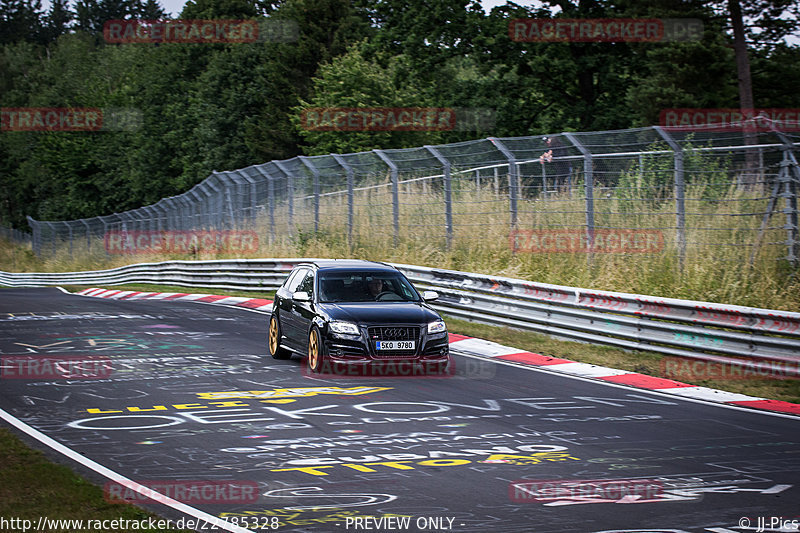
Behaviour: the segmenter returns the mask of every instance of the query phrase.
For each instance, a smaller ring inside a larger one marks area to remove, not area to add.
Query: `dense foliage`
[[[109,44],[102,34],[105,21],[116,19],[164,19],[157,0],[55,0],[45,12],[37,0],[0,0],[0,105],[4,108],[44,107],[122,109],[136,112],[135,125],[116,131],[78,132],[1,132],[0,137],[0,223],[25,227],[25,214],[41,220],[73,219],[123,211],[183,192],[210,173],[297,155],[407,147],[493,136],[515,136],[564,131],[614,129],[658,123],[659,110],[671,107],[738,107],[737,74],[725,2],[690,0],[549,0],[550,8],[522,7],[511,2],[487,12],[470,0],[189,0],[178,19],[264,19],[293,22],[297,39],[225,44]],[[702,41],[665,43],[522,43],[508,38],[511,18],[566,18],[654,17],[702,19],[704,30]],[[427,132],[316,132],[304,130],[301,119],[304,107],[416,106],[491,109],[496,119],[490,130]],[[779,43],[793,25],[784,22],[795,4],[781,0],[742,0],[745,14],[767,13],[749,47],[754,95],[757,107],[799,107],[796,92],[800,76],[800,48]]]

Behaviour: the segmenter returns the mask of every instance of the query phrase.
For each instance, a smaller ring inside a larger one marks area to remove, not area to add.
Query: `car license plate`
[[[376,346],[377,350],[415,350],[415,341],[376,341]]]

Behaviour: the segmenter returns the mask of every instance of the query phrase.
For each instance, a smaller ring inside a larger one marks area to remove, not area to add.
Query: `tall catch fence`
[[[116,235],[117,253],[135,253],[143,247],[154,248],[152,236],[197,231],[252,230],[261,244],[319,236],[334,236],[354,246],[359,242],[451,248],[463,241],[510,248],[513,253],[586,253],[588,260],[613,252],[636,258],[666,254],[682,265],[690,254],[741,263],[752,262],[761,255],[798,266],[798,221],[797,198],[800,182],[797,151],[800,144],[800,134],[770,126],[761,130],[740,126],[683,129],[654,127],[624,130],[510,138],[490,138],[444,145],[317,156],[301,156],[213,174],[187,192],[144,207],[105,216],[67,221],[40,221],[28,218],[33,234],[33,249],[39,256],[60,253],[109,254],[109,235]]]
[[[17,244],[31,246],[32,242],[32,238],[31,234],[12,228],[0,225],[0,238]]]

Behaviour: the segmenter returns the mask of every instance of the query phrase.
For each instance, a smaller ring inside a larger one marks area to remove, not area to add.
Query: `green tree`
[[[18,42],[24,40],[35,42],[42,38],[43,29],[41,0],[0,0],[0,44]]]
[[[420,132],[406,131],[388,132],[366,131],[321,131],[305,127],[318,120],[311,115],[306,115],[307,108],[337,108],[390,107],[419,107],[429,105],[422,94],[409,85],[398,84],[396,74],[399,67],[397,61],[391,62],[388,69],[365,59],[363,53],[364,42],[352,47],[349,52],[320,67],[319,74],[314,80],[314,96],[307,102],[302,99],[294,111],[293,122],[307,144],[305,152],[311,155],[365,151],[377,148],[405,148],[440,142],[441,135],[437,132]]]

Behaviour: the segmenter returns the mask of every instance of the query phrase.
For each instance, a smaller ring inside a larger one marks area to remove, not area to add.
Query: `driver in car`
[[[375,300],[384,290],[383,288],[384,284],[382,280],[378,278],[373,278],[368,281],[368,288],[370,295]]]

